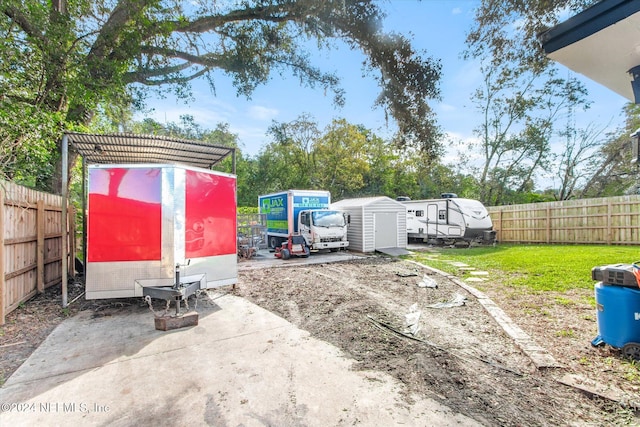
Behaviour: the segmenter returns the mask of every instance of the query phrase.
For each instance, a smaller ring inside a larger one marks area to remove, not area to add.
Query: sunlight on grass
[[[630,381],[636,381],[640,380],[640,361],[627,360],[622,364],[625,368],[624,378]]]
[[[573,338],[575,337],[575,335],[574,331],[569,329],[570,330],[561,330],[556,332],[556,336],[560,337]]]
[[[535,292],[556,291],[563,292],[570,289],[592,289],[595,283],[591,278],[592,267],[621,263],[630,264],[640,259],[640,248],[631,246],[571,245],[505,245],[490,247],[476,247],[460,249],[438,248],[439,257],[428,253],[417,253],[412,259],[432,267],[453,274],[461,273],[459,267],[453,266],[451,262],[462,262],[479,269],[488,271],[506,285]],[[463,276],[468,277],[469,273],[464,271]]]

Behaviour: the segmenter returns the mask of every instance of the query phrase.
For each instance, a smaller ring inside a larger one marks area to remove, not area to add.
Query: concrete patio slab
[[[128,306],[103,315],[88,311],[62,322],[0,389],[0,425],[13,426],[86,425],[128,426],[133,425],[298,426],[386,425],[465,426],[478,424],[431,399],[413,395],[409,401],[401,394],[402,386],[389,375],[380,372],[353,370],[354,361],[346,357],[335,347],[316,339],[283,319],[241,298],[228,294],[210,294],[201,296],[198,304],[199,322],[197,326],[170,331],[159,331],[154,328],[154,315],[144,306]]]

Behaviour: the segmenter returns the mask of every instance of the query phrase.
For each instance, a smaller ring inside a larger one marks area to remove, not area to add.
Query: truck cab
[[[304,210],[299,213],[298,231],[304,238],[308,247],[313,250],[326,249],[336,250],[341,249],[345,249],[348,245],[347,235],[348,215],[342,212],[334,210]]]

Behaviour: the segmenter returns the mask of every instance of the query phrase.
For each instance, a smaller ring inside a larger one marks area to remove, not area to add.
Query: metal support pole
[[[232,174],[236,175],[236,148],[233,148],[232,151]]]
[[[174,290],[178,290],[180,286],[180,264],[176,264],[175,271],[175,279]],[[176,307],[176,315],[177,317],[180,313],[180,297],[175,297]]]
[[[86,176],[87,172],[87,167],[86,162],[84,157],[82,157],[82,220],[83,228],[82,232],[83,256],[83,270],[86,283],[87,248],[87,218],[86,214],[87,210],[87,180]]]
[[[62,199],[62,243],[61,247],[62,253],[62,306],[65,309],[68,305],[68,282],[68,229],[67,206],[68,163],[68,136],[65,132],[62,139],[62,187],[61,191]]]

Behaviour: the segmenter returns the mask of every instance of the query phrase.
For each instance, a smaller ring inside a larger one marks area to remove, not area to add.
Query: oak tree
[[[37,178],[40,187],[56,191],[61,188],[59,152],[60,137],[62,130],[86,130],[95,114],[120,106],[143,102],[149,88],[169,88],[185,98],[190,98],[190,81],[206,78],[212,89],[221,84],[233,84],[239,96],[250,96],[254,89],[280,73],[294,74],[302,84],[332,92],[336,103],[342,103],[343,94],[336,74],[322,70],[313,64],[308,46],[324,50],[338,41],[365,54],[364,71],[375,78],[381,90],[375,101],[398,125],[397,144],[419,147],[426,156],[436,156],[439,132],[428,101],[439,97],[440,63],[415,50],[405,35],[383,31],[382,24],[385,14],[378,2],[362,0],[254,0],[232,1],[198,0],[187,2],[176,0],[3,0],[0,6],[0,110],[11,111],[14,129],[0,129],[0,144],[17,159],[31,146],[39,145],[56,169]]]

